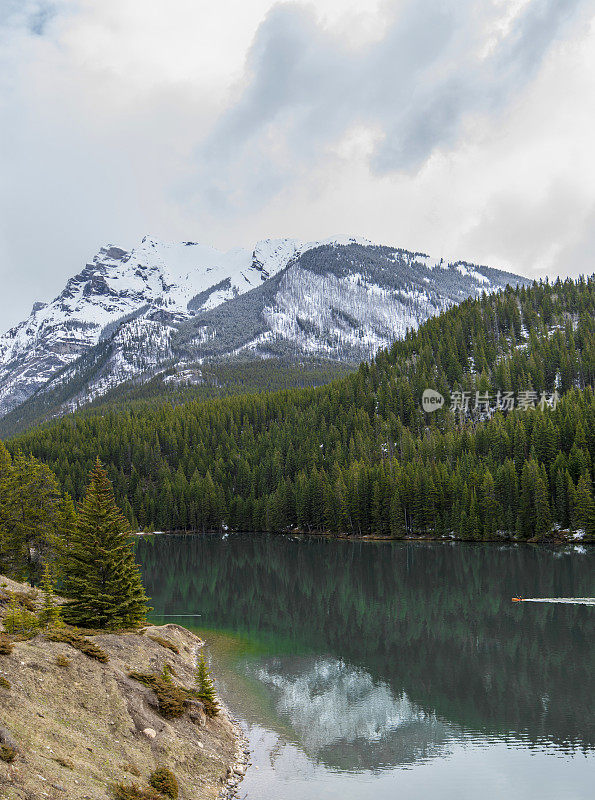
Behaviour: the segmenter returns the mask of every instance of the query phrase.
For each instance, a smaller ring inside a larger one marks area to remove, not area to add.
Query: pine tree
[[[51,549],[52,539],[59,525],[60,490],[55,477],[47,467],[36,459],[17,451],[12,460],[3,445],[0,449],[0,570],[18,579],[23,578],[35,581],[40,579],[40,565]]]
[[[535,495],[536,475],[535,462],[531,460],[524,463],[521,476],[521,492],[519,512],[520,531],[523,538],[529,538],[534,534],[535,528]]]
[[[116,505],[112,485],[98,459],[90,477],[90,483],[80,508],[76,528],[71,533],[71,542],[60,553],[64,582],[63,592],[70,599],[63,611],[64,620],[71,624],[93,628],[105,628],[136,627],[144,623],[148,609],[146,596],[134,557],[129,524]]]
[[[594,502],[589,480],[585,475],[581,475],[577,485],[575,499],[575,508],[574,512],[576,525],[582,528],[586,528],[589,524],[590,519],[592,519]]]
[[[65,582],[65,573],[68,565],[63,564],[63,558],[68,551],[74,538],[77,524],[77,516],[75,506],[70,495],[65,493],[59,503],[57,511],[57,526],[51,538],[51,559],[46,560],[46,565],[51,565],[51,577],[53,581],[53,587],[60,586]],[[42,579],[44,574],[42,570]]]
[[[555,480],[555,508],[556,518],[559,524],[564,527],[568,522],[568,516],[565,475],[563,469],[557,469]]]
[[[587,537],[591,540],[595,540],[595,503],[592,503],[587,517],[585,521],[585,525]]]
[[[479,514],[479,508],[475,490],[472,490],[469,507],[468,526],[468,533],[470,538],[481,538],[482,532]]]
[[[54,572],[51,566],[47,563],[44,567],[41,583],[41,587],[43,598],[43,606],[40,615],[40,620],[47,628],[56,627],[60,627],[64,624],[62,619],[60,606],[56,604],[55,591],[55,581]]]
[[[215,688],[210,669],[206,663],[203,650],[201,650],[195,677],[197,688],[195,693],[198,699],[202,701],[206,711],[209,716],[215,716],[219,711],[219,705]]]
[[[481,487],[481,501],[480,506],[483,523],[484,535],[487,537],[493,536],[498,526],[499,516],[497,503],[495,495],[495,485],[491,473],[488,469],[484,476]]]
[[[13,560],[12,555],[13,551],[11,542],[9,536],[10,531],[8,522],[9,523],[11,511],[12,491],[12,480],[13,474],[11,458],[3,443],[0,440],[0,571],[4,574],[10,574]]]
[[[548,490],[545,482],[542,477],[538,477],[536,482],[535,491],[535,534],[542,535],[549,533],[552,525],[551,512],[548,497]]]
[[[18,630],[21,610],[15,595],[11,594],[3,621],[4,629],[10,634],[15,634]]]
[[[394,492],[390,501],[390,533],[393,538],[403,538],[405,534],[405,522],[402,507],[398,493]]]

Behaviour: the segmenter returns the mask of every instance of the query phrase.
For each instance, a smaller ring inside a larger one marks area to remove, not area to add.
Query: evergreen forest
[[[79,502],[97,457],[104,463],[118,503],[133,527],[149,530],[238,530],[327,532],[333,534],[403,536],[445,535],[474,540],[514,537],[526,540],[547,537],[555,530],[585,530],[587,539],[594,535],[595,377],[595,281],[595,277],[541,282],[469,300],[426,322],[358,369],[323,386],[236,395],[220,399],[104,405],[93,412],[76,413],[32,429],[5,443],[15,463],[46,464],[67,494]],[[533,398],[526,408],[497,408],[495,397],[506,392]],[[444,406],[428,414],[421,406],[422,393],[429,387],[445,396]],[[468,408],[453,410],[455,391],[472,397]],[[538,402],[545,394],[559,402]]]

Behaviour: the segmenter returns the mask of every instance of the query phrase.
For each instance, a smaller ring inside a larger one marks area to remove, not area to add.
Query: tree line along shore
[[[587,542],[594,534],[595,374],[595,277],[517,288],[467,301],[430,320],[356,371],[326,386],[242,395],[218,400],[104,405],[99,411],[80,412],[33,429],[5,444],[18,465],[32,455],[53,470],[65,492],[77,502],[83,495],[87,476],[98,454],[105,465],[119,504],[134,530],[304,531],[363,536],[443,536],[482,541],[502,538],[551,540],[559,531],[582,532]],[[530,407],[452,409],[455,392],[493,398],[502,393],[560,396],[555,407],[536,402]],[[428,386],[444,395],[445,405],[430,414],[423,411],[420,397]]]

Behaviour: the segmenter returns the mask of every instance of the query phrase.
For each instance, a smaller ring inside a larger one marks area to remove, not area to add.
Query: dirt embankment
[[[104,663],[63,642],[50,641],[41,633],[28,640],[14,642],[11,652],[0,653],[0,800],[107,800],[114,797],[114,785],[134,783],[148,791],[148,778],[157,767],[166,767],[178,778],[180,800],[209,800],[225,796],[242,775],[246,759],[239,730],[224,711],[210,719],[198,701],[192,701],[176,719],[162,715],[156,693],[128,675],[132,672],[161,675],[167,663],[171,672],[173,685],[192,687],[197,646],[203,644],[199,638],[179,625],[149,626],[139,634],[105,634],[89,637],[110,658]],[[6,610],[8,592],[25,591],[29,588],[0,577],[0,618]],[[11,761],[1,760],[2,753],[7,754]]]

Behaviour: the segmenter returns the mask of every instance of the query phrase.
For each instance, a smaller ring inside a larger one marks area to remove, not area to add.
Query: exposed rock
[[[288,239],[260,241],[253,250],[233,250],[226,253],[192,243],[165,243],[146,238],[130,252],[109,245],[100,249],[95,258],[67,282],[60,295],[47,304],[35,303],[31,316],[0,337],[0,418],[30,400],[30,407],[63,413],[100,396],[127,380],[144,381],[171,368],[188,367],[205,359],[224,360],[235,354],[257,359],[276,355],[298,362],[310,356],[355,364],[367,358],[431,316],[468,297],[529,281],[518,276],[465,262],[446,263],[423,254],[344,237],[309,243]],[[14,430],[19,414],[15,413],[6,430]]]
[[[17,744],[15,740],[8,730],[4,727],[0,727],[0,744],[5,745],[14,749],[17,749]]]
[[[235,769],[238,762],[241,734],[224,709],[216,718],[201,718],[199,704],[194,704],[178,719],[164,719],[152,704],[153,691],[129,677],[129,672],[160,672],[166,662],[175,668],[175,682],[190,687],[193,682],[196,648],[202,643],[197,636],[177,625],[149,626],[140,634],[105,633],[92,638],[109,656],[109,662],[103,663],[88,657],[63,642],[52,642],[42,635],[15,644],[12,654],[0,656],[0,674],[10,682],[12,688],[0,696],[0,743],[16,749],[17,755],[12,765],[0,761],[0,799],[5,800],[39,800],[44,797],[63,796],[74,799],[105,800],[112,797],[111,784],[135,782],[145,786],[149,776],[157,767],[168,767],[178,778],[181,797],[214,800],[221,796],[228,768]],[[159,636],[172,642],[179,651],[178,655],[151,639],[148,635]],[[0,587],[22,590],[26,588],[0,577]],[[66,671],[55,663],[58,655],[69,657],[70,665]],[[192,719],[190,713],[200,716],[201,724]]]

